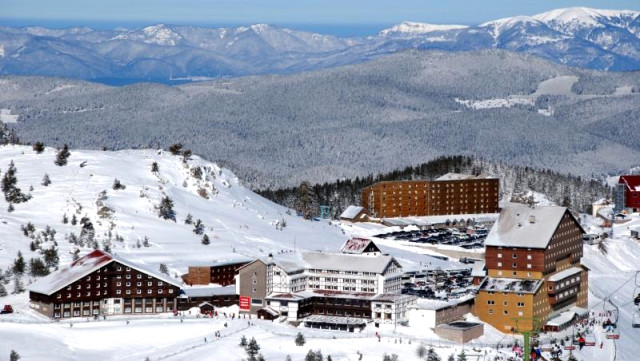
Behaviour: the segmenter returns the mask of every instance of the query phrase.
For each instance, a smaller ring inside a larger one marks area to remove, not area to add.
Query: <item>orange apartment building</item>
[[[584,231],[572,214],[564,207],[533,207],[515,204],[504,208],[485,241],[486,249],[486,267],[488,276],[480,285],[474,307],[474,313],[482,320],[504,332],[539,329],[544,328],[548,320],[571,310],[586,311],[588,291],[588,269],[580,264],[583,253],[582,235]]]
[[[361,205],[368,210],[372,217],[383,218],[419,216],[495,213],[499,212],[499,179],[453,173],[449,173],[435,180],[387,181],[376,183],[362,189],[361,198]]]

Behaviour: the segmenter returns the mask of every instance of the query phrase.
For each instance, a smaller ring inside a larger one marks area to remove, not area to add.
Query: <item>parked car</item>
[[[4,305],[0,311],[0,314],[7,314],[12,313],[14,312],[12,306],[10,305]]]

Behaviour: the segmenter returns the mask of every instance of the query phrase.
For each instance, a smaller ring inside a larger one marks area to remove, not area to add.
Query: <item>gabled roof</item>
[[[399,263],[393,257],[385,255],[375,256],[375,257],[359,255],[344,254],[315,252],[307,252],[302,254],[304,260],[308,263],[308,267],[314,269],[320,269],[342,271],[354,271],[378,273],[383,273],[391,262]]]
[[[180,283],[176,280],[165,275],[154,272],[142,265],[138,264],[117,256],[112,255],[100,250],[95,250],[81,258],[37,281],[29,286],[28,290],[33,292],[50,295],[74,282],[115,261],[166,282],[175,286],[180,287]]]
[[[624,175],[619,177],[619,179],[618,183],[621,184],[625,184],[627,188],[631,191],[640,191],[640,175]]]
[[[355,219],[364,209],[363,207],[350,205],[345,210],[340,216],[339,218],[344,219]]]
[[[565,214],[569,214],[573,219],[577,226],[584,232],[579,224],[566,207],[551,206],[537,207],[532,207],[522,204],[511,204],[502,210],[498,219],[489,233],[485,241],[485,246],[495,246],[544,249],[546,248]]]
[[[380,252],[380,250],[375,244],[372,240],[364,238],[357,238],[353,237],[355,238],[348,239],[341,248],[340,251],[345,254],[362,254],[371,244],[375,248],[374,252]]]

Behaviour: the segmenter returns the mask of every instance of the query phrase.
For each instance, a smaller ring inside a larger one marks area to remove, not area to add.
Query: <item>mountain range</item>
[[[50,29],[39,27],[0,27],[0,74],[57,76],[114,83],[121,82],[146,81],[167,82],[258,74],[275,74],[299,72],[361,62],[406,49],[434,49],[452,51],[467,51],[496,48],[536,55],[561,64],[584,68],[615,71],[640,70],[640,11],[601,10],[586,8],[569,8],[555,10],[532,16],[519,16],[496,20],[472,26],[458,25],[441,25],[405,22],[366,37],[341,38],[261,24],[235,28],[206,28],[161,24],[135,29],[97,30],[85,27]]]

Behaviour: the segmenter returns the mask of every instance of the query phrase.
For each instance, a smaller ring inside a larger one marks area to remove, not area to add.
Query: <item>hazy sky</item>
[[[363,26],[395,24],[406,20],[442,24],[476,24],[484,21],[517,15],[530,15],[556,8],[582,6],[606,9],[621,9],[640,10],[640,0],[577,1],[569,0],[546,1],[540,0],[345,0],[108,0],[0,0],[0,24],[19,26],[32,25],[55,26],[86,25],[103,28],[151,24],[161,22],[175,24],[190,24],[204,26],[263,23],[279,25],[299,25],[303,27],[313,25]]]

